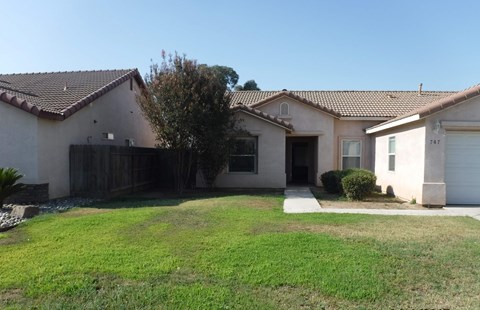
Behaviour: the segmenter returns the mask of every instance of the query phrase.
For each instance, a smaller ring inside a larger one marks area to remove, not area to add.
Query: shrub
[[[345,193],[348,199],[353,200],[362,200],[375,189],[376,181],[376,176],[371,172],[367,170],[361,169],[352,169],[342,180],[342,186]]]
[[[324,189],[329,193],[335,194],[340,193],[338,194],[343,194],[342,179],[353,171],[355,171],[355,169],[348,169],[346,170],[333,170],[326,172],[321,175],[321,179]]]
[[[338,176],[338,170],[332,170],[322,174],[320,178],[324,188],[328,193],[333,193],[331,194],[339,193],[339,189],[337,180]]]
[[[0,210],[3,206],[4,199],[19,191],[23,190],[24,184],[16,182],[23,176],[15,169],[11,168],[0,168]]]

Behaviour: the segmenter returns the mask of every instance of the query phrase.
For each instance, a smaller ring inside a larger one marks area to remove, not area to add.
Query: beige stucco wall
[[[38,148],[37,125],[37,117],[33,115],[1,101],[0,103],[0,167],[10,167],[18,169],[20,173],[25,176],[20,181],[26,183],[38,183]]]
[[[147,121],[143,118],[140,108],[136,102],[136,89],[138,93],[136,82],[133,92],[130,90],[130,82],[128,80],[63,121],[55,121],[38,118],[38,183],[49,183],[49,189],[50,199],[69,195],[69,145],[74,144],[97,144],[126,146],[125,139],[135,139],[135,146],[144,147],[153,147],[155,143],[154,135]],[[102,139],[102,133],[114,133],[114,141]]]
[[[280,117],[289,122],[294,126],[294,131],[287,136],[308,137],[318,137],[317,143],[316,158],[315,166],[316,170],[314,179],[316,185],[321,185],[320,178],[321,174],[329,170],[336,169],[336,162],[335,155],[332,148],[335,148],[334,126],[335,125],[333,116],[295,100],[288,97],[283,97],[274,100],[262,106],[258,107],[258,109],[272,115]],[[284,102],[288,103],[289,107],[289,117],[284,117],[280,115],[280,105]]]
[[[341,169],[341,141],[344,139],[358,139],[362,141],[361,146],[361,168],[372,170],[374,170],[374,142],[371,136],[365,134],[365,129],[369,128],[381,122],[379,121],[344,120],[335,119],[335,129],[334,133],[335,137],[336,145],[333,150],[335,161],[335,169]]]
[[[384,191],[389,184],[393,187],[395,194],[406,199],[416,198],[417,203],[428,205],[446,205],[445,164],[446,140],[450,131],[480,131],[480,98],[476,97],[468,100],[458,105],[440,112],[414,123],[401,126],[375,134],[376,149],[375,172],[378,178],[377,183],[381,185]],[[395,173],[388,172],[388,138],[391,134],[397,136],[397,169]],[[433,130],[437,121],[442,124],[438,131]]]
[[[257,174],[245,173],[230,173],[226,170],[217,177],[216,182],[216,187],[241,188],[282,188],[286,187],[285,161],[285,129],[242,112],[237,112],[237,117],[242,120],[239,122],[240,126],[249,131],[252,136],[256,136],[258,140],[258,147],[257,170]],[[202,179],[197,175],[197,186],[202,186]]]
[[[383,193],[390,187],[395,195],[406,200],[416,199],[417,203],[423,203],[423,193],[425,153],[425,130],[424,121],[419,121],[412,124],[405,125],[403,127],[381,132],[375,135],[375,173],[377,177],[377,184],[381,186]],[[388,145],[390,136],[395,136],[396,142],[395,172],[388,171]]]
[[[425,182],[424,186],[428,186],[429,191],[423,195],[428,197],[428,201],[432,201],[431,204],[445,205],[447,200],[446,198],[445,167],[446,139],[448,139],[448,132],[457,130],[464,131],[479,131],[480,123],[480,98],[476,97],[466,101],[458,105],[431,116],[426,119],[426,134],[425,145],[426,151]],[[433,129],[438,120],[443,126],[436,133]]]

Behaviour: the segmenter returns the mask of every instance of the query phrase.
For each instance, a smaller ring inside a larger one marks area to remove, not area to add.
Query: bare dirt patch
[[[0,292],[0,304],[7,304],[11,302],[17,302],[25,298],[22,290],[17,288],[14,289],[12,289],[1,291]]]
[[[107,213],[114,211],[111,209],[88,208],[80,208],[82,209],[77,209],[70,212],[64,213],[63,212],[62,216],[67,217],[78,217],[92,215]]]

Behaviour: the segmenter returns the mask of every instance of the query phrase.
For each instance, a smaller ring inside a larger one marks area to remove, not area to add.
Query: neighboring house
[[[136,95],[145,85],[137,69],[131,70],[116,70],[65,72],[0,75],[0,167],[15,167],[24,175],[23,183],[31,184],[31,190],[44,190],[48,185],[48,199],[70,195],[69,178],[69,145],[76,144],[131,145],[147,147],[154,147],[155,137],[148,123],[144,118],[136,100]]]
[[[321,185],[320,177],[322,173],[333,169],[364,168],[374,171],[378,178],[377,183],[382,189],[407,200],[416,199],[417,203],[428,205],[463,204],[480,204],[480,85],[462,92],[439,92],[409,91],[241,91],[232,93],[232,103],[243,128],[252,134],[238,138],[228,166],[215,182],[218,187],[283,188],[292,183],[307,183]]]

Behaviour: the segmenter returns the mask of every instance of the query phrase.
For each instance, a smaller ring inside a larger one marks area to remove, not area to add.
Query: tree
[[[237,84],[238,83],[239,77],[237,73],[232,67],[222,66],[216,65],[211,67],[219,76],[228,87],[229,90],[233,89]]]
[[[3,204],[5,199],[10,196],[24,189],[24,184],[18,182],[23,176],[16,170],[12,168],[0,168],[0,209],[3,208]]]
[[[245,82],[243,86],[241,85],[236,85],[234,89],[238,91],[242,91],[243,90],[245,91],[250,90],[257,91],[261,90],[258,86],[255,80],[249,80]]]
[[[219,73],[218,67],[214,68],[203,65],[198,65],[196,61],[177,54],[167,56],[162,52],[162,65],[152,64],[150,72],[145,78],[147,87],[139,101],[144,114],[151,124],[160,146],[173,150],[175,154],[175,164],[174,171],[176,191],[182,192],[187,184],[195,154],[197,157],[198,163],[208,187],[213,187],[215,178],[225,166],[227,162],[232,138],[231,134],[234,130],[235,124],[233,112],[230,108],[230,97],[227,91],[227,81]]]

